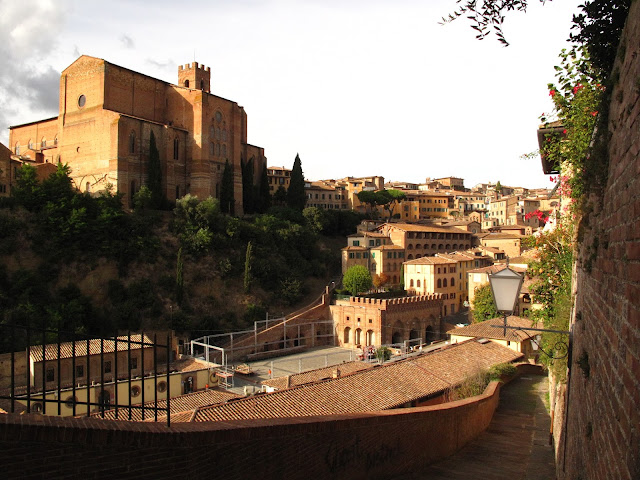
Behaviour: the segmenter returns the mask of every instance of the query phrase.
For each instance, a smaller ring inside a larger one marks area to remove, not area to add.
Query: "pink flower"
[[[573,94],[575,95],[579,90],[583,88],[583,85],[580,83],[573,88]]]
[[[563,131],[564,136],[565,135],[567,134],[567,130],[565,128]]]
[[[549,96],[553,97],[555,95],[556,91],[554,90],[550,90],[549,95]]]
[[[595,111],[591,112],[592,117],[593,116],[595,116],[599,113],[596,111]]]

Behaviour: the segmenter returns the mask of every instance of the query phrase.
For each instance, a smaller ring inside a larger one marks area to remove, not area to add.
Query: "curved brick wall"
[[[289,419],[176,424],[169,429],[164,424],[140,423],[49,417],[34,415],[0,415],[0,462],[5,478],[197,478],[203,475],[214,475],[225,480],[253,478],[268,479],[301,479],[318,478],[345,479],[386,478],[412,472],[453,453],[486,429],[490,422],[499,400],[499,384],[493,381],[482,396],[445,404],[372,413]]]

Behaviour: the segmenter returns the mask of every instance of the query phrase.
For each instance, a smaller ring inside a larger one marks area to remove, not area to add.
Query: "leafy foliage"
[[[557,83],[548,85],[550,95],[554,103],[555,110],[550,117],[545,115],[541,118],[546,126],[561,125],[562,129],[556,127],[555,132],[547,135],[541,152],[552,164],[563,165],[565,180],[569,189],[565,194],[574,200],[580,199],[592,184],[603,184],[606,168],[585,168],[589,158],[590,147],[604,88],[596,72],[592,68],[586,48],[574,48],[569,50],[563,49],[560,55],[561,61],[560,65],[555,67]],[[552,124],[547,122],[558,118],[558,123]]]
[[[254,159],[253,157],[245,162],[241,160],[242,185],[243,189],[242,191],[243,197],[243,208],[245,214],[250,214],[254,212],[254,190],[253,186],[254,168]]]
[[[297,154],[292,168],[290,182],[287,192],[287,205],[291,208],[301,211],[304,209],[306,202],[306,196],[304,188],[304,177],[301,165],[301,161],[299,155]]]
[[[531,311],[531,318],[543,322],[545,328],[565,331],[569,329],[570,314],[572,302],[571,291],[572,285],[573,245],[573,220],[568,216],[553,231],[540,234],[532,239],[532,246],[536,248],[538,253],[537,260],[528,266],[530,273],[535,276],[533,281],[529,288],[536,303],[541,303],[542,309]],[[565,378],[566,374],[567,358],[554,360],[544,355],[540,358],[552,369],[557,378],[561,380]],[[557,342],[567,340],[561,334],[553,333],[544,333],[542,337],[542,349],[552,353]]]
[[[345,272],[343,279],[343,286],[350,291],[353,296],[357,296],[360,292],[368,291],[372,285],[372,278],[367,268],[361,265],[354,265]]]
[[[602,79],[608,77],[612,70],[615,54],[632,0],[619,0],[614,2],[609,0],[592,0],[578,7],[584,12],[574,16],[572,29],[577,33],[570,33],[570,40],[587,47],[593,68]]]
[[[476,287],[472,304],[472,314],[474,322],[479,322],[500,316],[496,309],[494,300],[490,284],[489,283]]]
[[[220,198],[221,211],[224,213],[233,214],[235,209],[234,190],[234,183],[232,167],[226,159],[222,176]]]
[[[476,38],[482,40],[493,32],[499,41],[505,46],[509,45],[502,31],[502,26],[505,20],[504,13],[511,11],[519,11],[526,12],[528,4],[528,0],[479,0],[455,0],[459,7],[446,17],[442,17],[440,24],[449,23],[464,15],[471,23],[471,28],[477,32]],[[539,0],[543,4],[545,0]]]

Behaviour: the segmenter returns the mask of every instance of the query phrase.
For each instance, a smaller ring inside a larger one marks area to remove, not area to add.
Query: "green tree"
[[[15,198],[18,204],[22,205],[28,210],[32,211],[35,210],[41,206],[41,197],[42,193],[40,187],[40,182],[38,181],[35,167],[28,164],[24,164],[18,171],[16,186],[12,189],[12,194]]]
[[[323,231],[328,224],[328,218],[325,211],[317,207],[306,207],[302,212],[305,219],[305,224],[315,233],[319,233]]]
[[[156,145],[155,134],[151,130],[150,139],[148,173],[148,185],[151,192],[151,207],[157,209],[162,208],[166,200],[162,187],[162,175],[159,152]]]
[[[273,204],[277,206],[282,206],[286,205],[287,199],[287,192],[284,187],[285,186],[280,185],[276,191],[273,196]]]
[[[499,194],[502,194],[502,186],[500,181],[497,181],[496,185],[495,186],[495,192]]]
[[[369,190],[363,190],[357,193],[356,195],[358,199],[361,203],[366,205],[367,212],[373,216],[375,211],[377,213],[376,207],[378,204],[379,197],[377,192]]]
[[[406,199],[406,195],[402,191],[394,189],[387,189],[376,192],[377,198],[377,204],[383,207],[388,213],[388,221],[390,221],[393,216],[395,207],[398,204],[403,200]]]
[[[223,172],[220,199],[221,212],[229,214],[234,214],[235,209],[234,192],[234,182],[232,168],[228,160],[226,160]]]
[[[178,251],[177,257],[176,278],[176,285],[175,283],[176,291],[176,297],[178,305],[182,305],[184,294],[184,282],[183,271],[184,265],[182,257],[182,247],[180,247]]]
[[[153,206],[153,194],[149,187],[143,185],[139,190],[139,191],[134,194],[133,201],[134,210],[137,212],[143,212]]]
[[[476,288],[472,305],[472,314],[474,322],[479,322],[500,316],[496,309],[490,285],[487,283]]]
[[[248,293],[250,290],[252,279],[251,267],[252,263],[252,253],[253,245],[251,241],[247,245],[245,259],[244,275],[243,284],[245,293]]]
[[[343,284],[345,288],[351,292],[353,296],[357,296],[361,292],[369,290],[372,286],[372,279],[370,273],[367,268],[361,265],[354,265],[345,272],[343,279]]]
[[[301,161],[299,155],[297,154],[292,168],[290,182],[287,192],[287,205],[301,212],[304,208],[306,203],[306,196],[304,186],[305,183],[304,176],[301,166]]]
[[[254,213],[254,200],[253,196],[254,192],[253,184],[254,170],[254,157],[252,157],[245,162],[241,159],[241,167],[243,191],[242,190],[243,200],[243,209],[245,214],[249,214]]]
[[[259,213],[264,213],[270,208],[271,204],[271,198],[268,179],[266,160],[261,173],[258,193],[254,199],[256,202],[255,211]]]

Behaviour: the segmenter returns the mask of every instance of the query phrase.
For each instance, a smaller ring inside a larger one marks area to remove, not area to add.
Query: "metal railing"
[[[166,423],[170,427],[170,388],[171,334],[166,335],[166,344],[158,344],[156,333],[152,339],[142,333],[108,337],[96,337],[27,324],[23,325],[10,321],[0,324],[0,334],[4,339],[4,350],[11,350],[0,355],[0,399],[11,414],[18,410],[44,414],[63,415],[63,405],[71,409],[71,416],[77,416],[77,406],[86,406],[86,417],[98,414],[104,419],[106,411],[113,410],[115,419],[132,419],[133,410],[141,410],[142,420],[151,419],[158,420],[158,412],[166,414]],[[166,383],[166,408],[158,407],[158,379]],[[153,383],[154,391],[153,405],[149,400],[145,406],[145,384],[147,380]],[[145,372],[145,352],[148,348],[152,350],[152,367]],[[119,403],[119,390],[125,384],[128,402]],[[158,362],[158,350],[166,352],[166,362]],[[86,390],[86,401],[78,400],[76,393]],[[91,364],[99,364],[99,373],[92,375]],[[71,374],[63,383],[63,371],[69,371],[69,362]],[[26,345],[24,351],[15,351],[19,344]],[[133,397],[141,396],[139,404],[133,404]],[[115,402],[111,402],[111,390],[115,392]],[[63,401],[63,393],[72,395]],[[98,401],[91,401],[91,392]],[[138,370],[140,374],[133,375],[133,370]],[[138,358],[141,364],[139,369],[137,365]],[[72,340],[62,342],[63,338]],[[133,357],[132,352],[140,354]],[[141,381],[141,388],[136,384]]]

